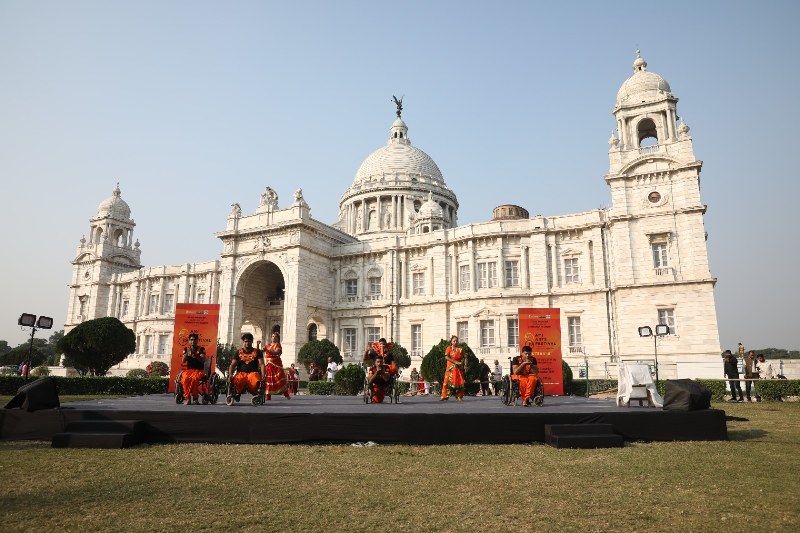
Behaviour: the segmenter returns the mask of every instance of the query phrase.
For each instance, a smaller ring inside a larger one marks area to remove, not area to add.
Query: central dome
[[[407,135],[407,127],[399,117],[392,125],[390,138],[387,144],[371,153],[363,162],[356,173],[354,184],[363,181],[368,181],[372,178],[396,174],[419,175],[429,177],[434,181],[444,182],[444,180],[440,170],[432,158],[423,151],[411,145]]]
[[[130,219],[131,211],[129,206],[121,197],[121,193],[118,182],[116,186],[112,192],[112,196],[100,203],[97,210],[96,218],[104,218],[108,217],[120,220],[125,220]]]
[[[637,57],[633,65],[634,74],[623,83],[618,92],[616,100],[616,106],[620,107],[624,105],[635,105],[658,100],[666,96],[671,96],[671,89],[666,80],[656,73],[647,71],[647,62],[641,56],[639,51],[637,51]]]

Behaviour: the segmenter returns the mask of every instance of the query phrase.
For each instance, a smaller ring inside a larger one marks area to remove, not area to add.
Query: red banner
[[[169,387],[169,392],[174,392],[174,385],[175,379],[179,372],[186,367],[181,363],[184,350],[189,344],[188,338],[191,333],[198,333],[198,345],[204,348],[207,358],[212,358],[210,370],[213,373],[216,353],[220,304],[200,304],[176,303]]]
[[[539,375],[543,383],[545,395],[563,395],[563,380],[561,342],[560,308],[518,308],[518,320],[520,344],[520,353],[523,346],[527,345],[532,348],[533,355],[537,360]]]

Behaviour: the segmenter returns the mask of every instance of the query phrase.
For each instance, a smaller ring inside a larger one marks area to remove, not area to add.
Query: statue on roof
[[[400,99],[393,95],[393,100],[397,107],[396,113],[398,118],[401,118],[401,114],[403,109],[403,107],[402,103],[403,97],[400,97]]]

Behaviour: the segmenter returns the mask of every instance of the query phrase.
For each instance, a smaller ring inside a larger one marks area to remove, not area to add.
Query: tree
[[[445,351],[450,342],[448,340],[442,339],[437,345],[433,346],[429,352],[424,357],[420,369],[424,379],[427,381],[443,383],[444,373],[446,368]],[[479,376],[479,361],[467,344],[462,342],[458,345],[463,349],[466,363],[465,383],[469,384],[475,381]]]
[[[348,395],[358,395],[363,389],[365,375],[365,371],[360,365],[350,364],[337,371],[334,377],[334,383],[338,392]]]
[[[227,377],[229,368],[232,361],[233,357],[238,351],[238,347],[232,344],[218,344],[216,352],[216,368],[222,372],[223,376]]]
[[[2,355],[7,353],[12,350],[7,341],[3,340],[0,340],[0,355]]]
[[[394,363],[396,367],[403,368],[407,368],[411,366],[411,358],[408,354],[408,350],[398,343],[393,343],[392,348],[390,352],[394,359]]]
[[[326,368],[328,357],[332,357],[335,362],[339,364],[343,362],[339,349],[330,341],[326,339],[320,340],[313,340],[306,343],[299,351],[297,361],[306,368],[312,362],[316,363],[323,370]]]
[[[136,343],[135,334],[121,322],[110,316],[82,322],[57,342],[57,350],[64,353],[66,357],[65,365],[73,367],[82,374],[89,373],[96,376],[104,376],[111,367],[121,362],[136,349]]]
[[[49,353],[48,356],[48,364],[51,366],[58,366],[60,363],[61,355],[57,348],[57,344],[60,339],[64,337],[64,330],[62,329],[54,332],[48,339],[47,344]]]
[[[46,356],[35,346],[31,349],[29,342],[25,342],[4,354],[0,355],[0,366],[13,365],[19,366],[23,361],[27,360],[30,349],[31,364],[30,367],[32,369],[46,362]]]

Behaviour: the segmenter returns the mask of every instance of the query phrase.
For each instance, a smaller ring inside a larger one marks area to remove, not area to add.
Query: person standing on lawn
[[[725,377],[729,379],[729,384],[731,391],[732,399],[729,401],[736,402],[734,401],[743,402],[744,399],[739,378],[738,362],[736,357],[731,353],[731,349],[724,352],[725,359],[724,366],[724,371]],[[739,397],[737,401],[737,389]]]

